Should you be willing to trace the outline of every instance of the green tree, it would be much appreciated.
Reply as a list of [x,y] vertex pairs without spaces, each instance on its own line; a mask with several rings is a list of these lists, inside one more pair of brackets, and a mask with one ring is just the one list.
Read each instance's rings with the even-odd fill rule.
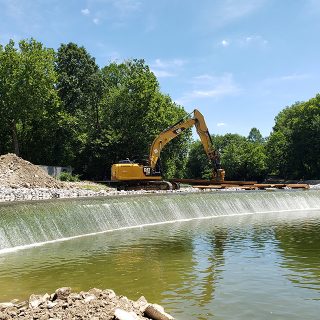
[[[183,108],[173,103],[170,97],[162,94],[159,89],[159,84],[155,76],[150,70],[143,60],[130,60],[119,64],[113,63],[102,69],[103,78],[105,83],[104,96],[102,104],[102,127],[104,131],[109,133],[108,152],[105,156],[105,162],[108,168],[114,163],[122,159],[128,158],[140,160],[144,159],[148,156],[149,148],[154,138],[162,131],[187,114]],[[190,131],[176,139],[166,146],[161,155],[164,171],[168,176],[177,175],[182,176],[186,159],[187,148],[190,137]]]
[[[47,117],[50,112],[58,106],[58,99],[55,88],[56,78],[56,74],[54,70],[54,63],[55,55],[53,50],[44,47],[41,43],[33,39],[20,41],[17,49],[12,39],[5,47],[0,49],[0,112],[2,125],[11,131],[11,135],[10,139],[13,146],[13,151],[19,155],[21,150],[23,155],[28,153],[26,133],[32,126],[32,122],[38,119]],[[3,151],[7,152],[12,150],[7,150],[8,146],[7,141],[2,147]],[[20,141],[26,142],[22,147]]]
[[70,43],[66,44],[62,44],[59,48],[57,54],[56,70],[58,74],[57,88],[65,111],[69,114],[74,116],[85,117],[85,121],[91,116],[89,126],[95,125],[99,125],[99,107],[102,91],[102,80],[100,72],[94,58],[88,53],[84,47],[80,47],[74,43]]
[[291,106],[286,108],[279,113],[275,120],[275,125],[267,144],[268,158],[268,164],[271,172],[285,178],[294,179],[318,179],[320,170],[320,161],[319,157],[320,151],[320,96],[319,94],[314,98],[310,99],[309,101],[296,103]]
[[190,151],[188,155],[188,157],[186,167],[186,175],[188,178],[195,179],[210,179],[212,174],[212,170],[209,166],[207,155],[206,155],[202,145],[200,141],[196,140],[191,144]]
[[260,144],[249,141],[244,138],[240,144],[235,142],[229,144],[223,149],[222,156],[222,161],[224,168],[226,171],[226,178],[229,180],[261,180],[265,177],[266,173],[266,156],[264,146]]
[[101,147],[100,103],[102,98],[103,84],[101,73],[93,57],[91,57],[84,47],[80,47],[74,43],[69,43],[60,45],[57,54],[56,70],[58,75],[57,88],[62,104],[62,111],[58,127],[57,132],[62,142],[57,148],[57,154],[64,155],[63,159],[74,167],[76,172],[80,172],[89,178],[86,174],[89,168],[98,164],[93,160]]
[[247,139],[252,142],[263,143],[264,141],[264,139],[262,135],[259,130],[260,129],[258,129],[254,127],[250,130],[250,131]]
[[[1,95],[0,104],[0,112],[1,116],[2,128],[9,129],[11,133],[10,137],[12,142],[13,150],[16,154],[19,154],[19,146],[17,134],[17,122],[20,117],[22,106],[21,107],[16,99],[19,88],[17,78],[18,80],[19,68],[19,54],[16,48],[13,40],[10,40],[8,44],[4,47],[5,48],[1,47],[0,62],[0,91]],[[2,142],[2,149],[6,148]]]
[[[222,168],[226,171],[226,180],[261,180],[266,175],[266,158],[264,145],[259,143],[253,142],[242,136],[237,134],[227,134],[222,136],[218,135],[212,137],[213,143],[216,149],[220,151],[221,163]],[[187,166],[187,172],[190,177],[195,178],[210,179],[212,174],[212,169],[207,158],[200,142],[196,141],[192,146],[189,155]]]

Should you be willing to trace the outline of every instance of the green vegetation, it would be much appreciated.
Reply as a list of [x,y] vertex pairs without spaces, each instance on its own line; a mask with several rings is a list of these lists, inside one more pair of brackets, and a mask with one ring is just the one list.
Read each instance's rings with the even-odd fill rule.
[[[134,59],[118,63],[113,62],[100,69],[85,48],[72,43],[60,45],[57,52],[32,39],[20,41],[17,47],[12,40],[5,46],[0,48],[0,154],[14,152],[30,162],[51,165],[71,165],[82,178],[102,180],[109,177],[111,165],[122,159],[129,158],[138,160],[145,159],[152,141],[162,130],[176,122],[187,114],[183,107],[178,105],[167,95],[162,93],[157,79],[143,60]],[[257,128],[252,128],[248,137],[232,134],[212,136],[215,146],[220,151],[222,166],[226,171],[226,180],[262,180],[270,174],[289,179],[320,179],[320,94],[308,101],[296,103],[280,112],[270,137],[264,138]],[[210,178],[211,171],[200,141],[192,142],[190,130],[168,144],[162,153],[162,164],[166,177]]]
[[319,94],[314,98],[310,99],[309,101],[296,103],[290,107],[286,108],[278,114],[275,120],[275,125],[267,143],[268,165],[270,172],[286,178],[299,179],[313,179],[320,178],[320,96]]
[[[226,172],[226,180],[262,180],[267,174],[266,166],[265,142],[263,140],[259,141],[253,141],[249,138],[246,138],[237,134],[227,134],[223,136],[213,136],[213,143],[220,152],[222,166]],[[196,142],[192,145],[188,160],[187,167],[188,176],[192,178],[211,178],[211,170],[200,142]]]
[[58,177],[59,180],[64,181],[72,182],[76,182],[80,181],[79,176],[80,175],[74,175],[68,172],[61,172]]

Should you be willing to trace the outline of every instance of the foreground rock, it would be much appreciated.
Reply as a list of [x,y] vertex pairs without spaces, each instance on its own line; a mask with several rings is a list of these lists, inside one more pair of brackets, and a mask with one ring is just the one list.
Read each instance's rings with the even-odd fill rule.
[[42,295],[31,295],[28,301],[21,302],[13,301],[9,303],[0,303],[0,319],[37,319],[41,320],[50,319],[54,320],[63,319],[87,319],[96,320],[100,319],[111,320],[139,320],[143,319],[164,320],[172,320],[174,318],[165,312],[161,306],[153,304],[149,304],[143,296],[136,301],[132,301],[124,296],[118,296],[111,290],[92,289],[87,292],[73,293],[69,287],[56,289],[55,293]]

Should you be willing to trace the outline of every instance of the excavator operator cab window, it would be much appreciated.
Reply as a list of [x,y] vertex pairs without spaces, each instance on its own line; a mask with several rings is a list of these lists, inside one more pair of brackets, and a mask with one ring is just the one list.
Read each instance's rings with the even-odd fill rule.
[[157,161],[156,165],[154,169],[154,174],[157,175],[161,175],[161,170],[162,172],[161,168],[161,164],[160,157]]
[[119,163],[121,164],[128,163],[129,164],[133,162],[128,158],[124,160],[120,160]]

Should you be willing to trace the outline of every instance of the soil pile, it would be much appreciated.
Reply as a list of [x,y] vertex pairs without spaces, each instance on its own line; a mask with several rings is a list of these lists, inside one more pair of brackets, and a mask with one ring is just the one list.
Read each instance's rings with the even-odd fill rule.
[[57,180],[50,176],[43,170],[37,166],[29,162],[22,159],[14,154],[9,154],[4,155],[0,156],[0,186],[15,188],[55,188],[59,189],[65,187],[63,183]]
[[16,301],[9,303],[0,303],[0,319],[39,319],[43,320],[48,319],[54,320],[65,319],[86,319],[97,320],[101,319],[106,320],[142,320],[146,319],[161,320],[174,320],[174,318],[165,312],[161,306],[153,304],[149,304],[143,296],[136,301],[133,301],[124,296],[118,296],[111,290],[92,289],[87,292],[72,293],[70,287],[64,287],[56,290],[54,294],[36,295],[34,294],[30,296],[29,301],[20,302]]

